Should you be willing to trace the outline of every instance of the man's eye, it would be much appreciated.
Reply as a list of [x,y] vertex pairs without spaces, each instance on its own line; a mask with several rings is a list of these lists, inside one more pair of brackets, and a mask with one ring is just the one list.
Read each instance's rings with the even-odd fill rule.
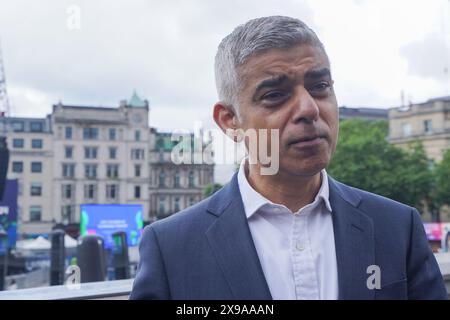
[[325,81],[323,81],[314,85],[309,88],[309,91],[320,93],[325,91],[326,90],[331,87],[330,83]]
[[263,95],[261,98],[261,100],[265,100],[270,102],[279,101],[285,98],[286,96],[286,94],[280,91],[273,91]]

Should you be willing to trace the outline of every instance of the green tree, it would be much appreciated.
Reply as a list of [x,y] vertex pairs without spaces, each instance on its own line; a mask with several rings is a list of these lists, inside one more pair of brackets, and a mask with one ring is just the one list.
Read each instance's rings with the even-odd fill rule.
[[415,142],[407,152],[392,145],[387,141],[388,129],[387,121],[371,121],[358,119],[341,121],[337,148],[331,164],[327,169],[331,176],[342,182],[413,206],[420,207],[423,200],[430,192],[433,182],[432,174],[428,164],[428,160],[421,144]]
[[436,184],[434,191],[433,196],[437,210],[443,205],[450,205],[450,150],[448,150],[444,153],[442,161],[435,166],[434,171],[434,175]]
[[213,183],[215,184],[210,184],[206,185],[203,191],[204,196],[206,197],[210,196],[223,187],[222,185],[218,183]]

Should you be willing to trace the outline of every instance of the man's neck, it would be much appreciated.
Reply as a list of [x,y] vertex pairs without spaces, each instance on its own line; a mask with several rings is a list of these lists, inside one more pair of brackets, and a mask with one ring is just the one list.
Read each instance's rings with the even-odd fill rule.
[[266,198],[275,203],[284,205],[293,212],[297,212],[297,211],[313,201],[320,189],[322,180],[320,172],[313,176],[306,177],[304,176],[295,176],[281,173],[281,171],[275,175],[261,175],[258,165],[249,165],[247,161],[245,168],[245,174],[250,185],[258,192]]

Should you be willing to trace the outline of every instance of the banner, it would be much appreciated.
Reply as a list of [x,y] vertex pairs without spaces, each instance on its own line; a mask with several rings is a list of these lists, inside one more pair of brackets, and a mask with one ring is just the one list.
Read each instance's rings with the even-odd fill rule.
[[6,180],[3,198],[0,202],[0,228],[3,228],[8,235],[8,245],[10,248],[14,248],[16,244],[17,232],[17,209],[18,187],[18,180]]

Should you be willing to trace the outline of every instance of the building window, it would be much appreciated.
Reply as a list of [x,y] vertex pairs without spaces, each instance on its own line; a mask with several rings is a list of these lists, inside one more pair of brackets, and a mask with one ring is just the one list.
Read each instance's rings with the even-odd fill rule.
[[116,130],[115,128],[110,128],[109,131],[109,140],[116,140],[117,137]]
[[141,139],[141,132],[138,130],[136,130],[135,133],[135,141],[140,141]]
[[165,185],[165,172],[163,171],[162,170],[159,174],[159,185],[160,187],[164,187]]
[[33,196],[41,196],[42,194],[42,184],[39,182],[31,182],[31,190],[30,195]]
[[411,125],[408,123],[403,123],[402,126],[402,130],[403,136],[410,136],[411,134]]
[[43,147],[43,143],[42,139],[32,139],[32,148],[35,149],[42,149]]
[[91,200],[96,198],[97,188],[98,187],[94,184],[88,184],[84,186],[84,198],[87,199],[91,199]]
[[109,159],[116,159],[117,155],[117,148],[115,147],[109,147]]
[[42,171],[42,163],[40,162],[31,162],[31,172],[34,173],[41,173]]
[[31,206],[30,209],[30,221],[35,222],[41,221],[42,210],[41,206]]
[[85,164],[85,177],[88,178],[96,178],[97,176],[97,165],[93,164]]
[[159,151],[163,151],[164,147],[164,142],[163,138],[159,138],[157,141],[156,146],[156,150]]
[[65,158],[67,159],[71,159],[73,156],[73,146],[65,146]]
[[83,128],[83,139],[86,140],[97,140],[98,138],[98,132],[99,132],[98,128]]
[[159,213],[160,215],[164,215],[166,210],[165,209],[165,197],[160,197],[159,200]]
[[432,120],[425,120],[423,121],[424,127],[424,132],[427,133],[431,133],[433,129],[432,128]]
[[195,198],[193,197],[189,197],[189,206],[191,206],[195,204]]
[[96,159],[97,157],[97,152],[98,148],[96,147],[86,147],[84,148],[85,154],[85,158],[88,159]]
[[191,171],[189,173],[188,179],[189,187],[193,187],[195,186],[194,181],[194,173],[195,172]]
[[174,208],[175,212],[181,211],[180,210],[180,198],[178,197],[176,197],[174,201]]
[[70,139],[68,140],[72,139],[72,127],[65,127],[65,139]]
[[21,121],[16,121],[12,123],[13,131],[16,132],[23,132],[24,130],[24,123]]
[[178,188],[179,186],[180,188],[180,175],[179,171],[177,171],[175,172],[174,181],[174,187]]
[[134,198],[138,199],[141,198],[141,187],[139,186],[135,186],[134,189]]
[[106,186],[106,197],[107,199],[111,199],[113,200],[118,198],[118,185],[114,184],[111,184]]
[[66,184],[62,185],[62,197],[65,199],[72,199],[73,197],[73,185],[71,184]]
[[66,206],[62,206],[62,213],[63,223],[68,224],[73,223],[74,221],[74,206],[70,205],[64,205]]
[[66,178],[73,178],[75,175],[75,164],[63,164],[62,167],[62,176]]
[[43,132],[43,123],[41,122],[30,122],[30,131],[33,132]]
[[131,149],[131,159],[134,160],[140,160],[144,159],[144,149]]
[[23,171],[23,162],[13,162],[12,165],[12,172],[17,173],[22,173]]
[[136,165],[134,166],[135,172],[135,177],[140,177],[141,175],[141,165]]
[[13,140],[13,147],[16,148],[23,148],[24,146],[24,139],[18,138],[14,139]]
[[108,178],[118,178],[119,176],[119,165],[117,164],[108,164],[107,166],[107,170],[106,174]]

